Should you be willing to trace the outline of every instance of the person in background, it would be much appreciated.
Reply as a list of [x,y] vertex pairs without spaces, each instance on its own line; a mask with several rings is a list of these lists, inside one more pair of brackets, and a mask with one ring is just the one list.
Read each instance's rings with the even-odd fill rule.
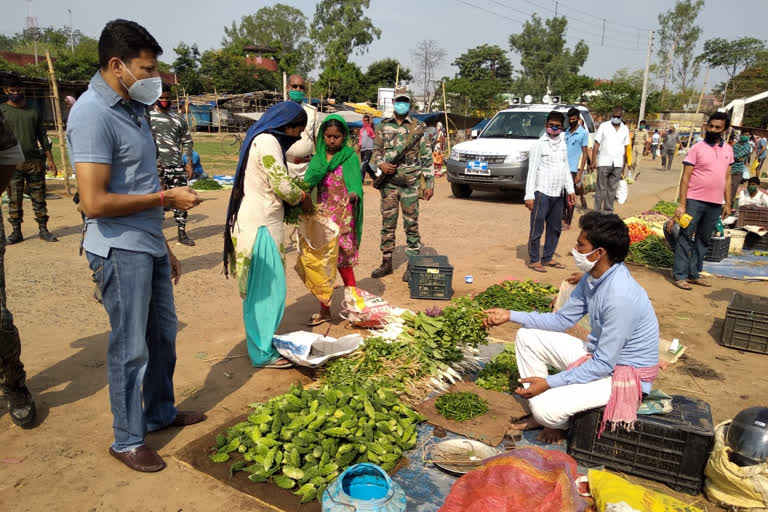
[[[303,178],[310,186],[317,187],[318,213],[329,218],[339,226],[337,268],[345,287],[356,287],[354,268],[358,263],[363,221],[363,199],[362,176],[360,169],[360,162],[355,152],[347,143],[349,129],[347,124],[341,116],[335,114],[325,117],[319,128],[316,152]],[[321,303],[320,312],[313,315],[308,322],[308,326],[315,326],[329,321],[331,317],[330,304]]]
[[359,132],[357,148],[360,157],[362,178],[364,181],[366,173],[370,176],[372,180],[375,179],[375,174],[370,165],[370,160],[372,156],[375,136],[375,130],[370,115],[364,114],[362,122],[362,127]]
[[658,129],[655,129],[653,134],[650,140],[650,148],[652,156],[652,160],[656,160],[659,145],[661,138]]
[[757,142],[757,137],[756,135],[752,135],[749,139],[749,143],[752,151],[749,157],[748,164],[750,167],[756,155],[755,154],[755,150]]
[[[588,165],[588,156],[589,134],[581,125],[580,120],[580,111],[574,107],[567,112],[567,117],[569,125],[564,135],[567,148],[568,163],[576,194],[580,197],[582,209],[586,209],[587,205],[581,181],[584,170]],[[569,229],[571,224],[575,208],[575,205],[570,205],[566,195],[564,198],[564,229]]]
[[[158,160],[158,173],[161,183],[165,190],[188,186],[188,181],[193,175],[193,166],[190,161],[193,149],[193,142],[186,119],[171,111],[171,95],[169,86],[163,86],[162,93],[150,115],[150,123],[157,148]],[[187,211],[180,209],[174,209],[174,217],[177,227],[179,243],[188,246],[196,245],[188,236],[186,232]],[[187,156],[187,163],[183,162],[182,153]]]
[[755,176],[748,179],[746,189],[742,189],[739,193],[738,198],[738,207],[747,206],[751,206],[768,207],[768,194],[764,191],[760,189],[760,177]]
[[[208,179],[209,177],[205,171],[201,163],[200,157],[198,152],[193,150],[192,155],[193,179],[200,180]],[[182,154],[182,160],[185,167],[189,164],[189,160],[186,154]]]
[[[553,313],[524,312],[493,309],[486,311],[485,327],[499,326],[509,322],[520,324],[515,343],[520,386],[514,392],[527,400],[532,417],[511,426],[516,429],[528,430],[544,427],[537,439],[547,443],[563,441],[572,416],[579,412],[605,406],[599,432],[606,427],[630,429],[636,420],[642,392],[648,394],[658,373],[659,353],[659,327],[656,314],[646,292],[633,278],[624,262],[629,251],[630,239],[627,225],[616,215],[590,211],[580,218],[581,232],[571,252],[577,267],[582,274],[574,276],[578,284],[563,308]],[[586,342],[564,333],[588,314],[591,329]],[[560,371],[554,375],[548,375],[549,365]]]
[[112,327],[107,348],[107,361],[110,403],[113,416],[114,442],[109,451],[112,456],[135,471],[153,472],[162,470],[167,466],[158,453],[145,444],[146,433],[174,426],[182,427],[201,422],[207,417],[200,411],[179,411],[175,406],[173,379],[176,361],[176,339],[178,328],[172,283],[178,284],[181,274],[181,264],[170,249],[163,233],[163,206],[186,210],[200,204],[200,197],[186,186],[163,191],[157,173],[157,155],[147,111],[160,97],[162,88],[157,58],[163,51],[153,36],[136,22],[117,19],[106,24],[98,43],[99,69],[91,79],[88,90],[80,97],[71,112],[67,128],[68,150],[75,168],[81,207],[87,218],[83,244],[91,271],[97,275],[103,303]]
[[595,139],[592,157],[592,169],[597,168],[597,179],[595,197],[595,210],[605,213],[613,212],[615,199],[619,181],[623,177],[627,162],[627,153],[629,142],[629,130],[622,121],[624,113],[623,107],[618,106],[613,109],[610,123],[603,123],[598,130]]
[[745,172],[748,174],[747,165],[748,158],[752,151],[749,141],[749,133],[743,132],[740,136],[737,143],[732,144],[734,161],[731,170],[732,176],[730,194],[733,205],[738,193],[738,189]]
[[679,135],[673,125],[669,129],[664,139],[662,150],[662,169],[671,170],[672,163],[676,152],[679,141]]
[[[562,264],[552,260],[558,244],[562,226],[563,192],[567,192],[567,200],[570,207],[575,200],[573,179],[569,167],[567,143],[562,133],[565,117],[561,112],[553,111],[547,115],[545,133],[531,148],[529,158],[529,167],[526,184],[525,205],[531,212],[528,246],[529,256],[528,267],[538,272],[547,272],[547,267],[562,269],[566,267]],[[540,259],[540,240],[546,228],[546,235],[543,254]]]
[[756,156],[758,160],[758,165],[756,169],[758,177],[762,167],[763,163],[768,155],[768,140],[764,137],[760,137],[756,144],[755,151]]
[[47,159],[48,168],[56,175],[58,173],[51,150],[51,143],[44,128],[42,114],[26,100],[21,81],[14,77],[9,82],[5,89],[9,101],[0,106],[6,120],[7,125],[14,134],[23,151],[25,160],[17,165],[8,190],[9,202],[9,222],[13,230],[7,240],[8,246],[24,241],[21,226],[23,219],[23,202],[25,189],[29,191],[35,216],[39,229],[39,238],[47,242],[58,242],[57,238],[47,230],[47,225],[49,218],[47,209],[45,176]]
[[286,160],[288,173],[292,178],[302,179],[312,157],[314,153],[316,139],[317,117],[317,109],[306,102],[306,90],[305,79],[300,75],[294,74],[288,77],[288,92],[289,100],[301,105],[307,115],[307,123],[300,139],[289,148],[286,154]]
[[632,170],[636,171],[640,155],[643,156],[646,154],[646,148],[648,144],[649,135],[645,120],[641,120],[635,133],[632,141],[633,157]]
[[[12,315],[7,306],[4,258],[6,250],[6,241],[1,209],[0,211],[0,389],[6,402],[12,422],[21,427],[30,427],[36,416],[36,405],[26,384],[26,374],[20,358],[21,344],[19,333],[14,323]],[[5,190],[16,172],[17,166],[25,161],[24,153],[14,134],[6,122],[2,110],[0,110],[0,194]]]
[[706,130],[705,139],[692,147],[683,161],[684,167],[680,187],[679,203],[675,217],[680,220],[686,213],[692,218],[686,228],[681,228],[675,251],[673,277],[675,286],[685,290],[692,290],[691,284],[710,287],[711,283],[700,276],[703,266],[704,259],[719,217],[726,218],[731,211],[731,183],[732,175],[730,168],[734,160],[732,147],[724,143],[723,137],[729,125],[728,116],[722,112],[716,112],[710,116]]
[[443,175],[442,167],[444,162],[444,157],[443,155],[445,139],[445,131],[442,122],[438,121],[436,125],[432,142],[433,154],[433,163],[436,177],[442,177]]

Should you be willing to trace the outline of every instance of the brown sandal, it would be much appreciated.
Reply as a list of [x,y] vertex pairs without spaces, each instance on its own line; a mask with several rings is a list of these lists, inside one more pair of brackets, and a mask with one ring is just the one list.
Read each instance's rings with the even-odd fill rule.
[[692,290],[692,286],[689,285],[687,281],[683,280],[678,280],[680,281],[673,281],[673,284],[677,287],[684,290],[688,290],[688,291]]
[[308,326],[313,327],[321,325],[330,321],[330,317],[326,317],[319,313],[316,313],[311,316],[309,321],[307,323]]
[[529,263],[528,268],[537,272],[544,273],[548,272],[546,268],[540,264],[530,264]]
[[705,287],[712,287],[712,283],[701,278],[698,279],[689,279],[688,282],[689,283],[700,286]]
[[563,269],[567,268],[563,264],[556,262],[552,261],[542,265],[549,267],[551,267],[557,269]]

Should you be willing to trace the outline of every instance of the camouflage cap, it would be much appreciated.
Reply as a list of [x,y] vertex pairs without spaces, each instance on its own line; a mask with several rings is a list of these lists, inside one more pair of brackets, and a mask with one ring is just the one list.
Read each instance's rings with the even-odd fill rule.
[[407,100],[408,102],[412,102],[411,96],[406,87],[396,87],[394,91],[394,101],[401,99]]

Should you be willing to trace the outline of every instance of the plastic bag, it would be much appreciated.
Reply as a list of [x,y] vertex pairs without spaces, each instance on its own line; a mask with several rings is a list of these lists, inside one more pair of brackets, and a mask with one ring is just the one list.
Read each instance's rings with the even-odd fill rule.
[[626,180],[624,179],[619,181],[616,194],[616,199],[619,204],[624,204],[628,197],[628,185]]
[[709,500],[726,505],[742,508],[753,509],[768,508],[768,462],[762,464],[744,467],[740,467],[730,461],[731,450],[725,443],[725,437],[730,420],[722,423],[715,428],[715,444],[705,469],[705,477],[704,491]]
[[297,273],[308,289],[323,305],[329,305],[333,291],[336,278],[339,248],[338,244],[339,228],[330,218],[319,215],[301,215],[298,226],[299,244],[299,253],[295,269]]
[[273,344],[281,356],[301,366],[320,366],[330,359],[351,353],[363,342],[361,334],[351,334],[337,339],[306,331],[298,331],[282,335],[276,335],[273,339]]
[[584,194],[590,193],[595,191],[596,185],[596,173],[582,173],[581,183],[583,190]]
[[[638,512],[702,512],[700,509],[687,504],[677,499],[632,483],[616,475],[607,472],[589,469],[588,476],[590,491],[598,511],[603,512],[614,510],[627,510],[626,507]],[[623,504],[622,508],[615,508],[618,504]]]
[[345,290],[345,297],[342,307],[341,317],[347,319],[353,326],[358,327],[372,329],[381,327],[387,323],[387,319],[391,313],[391,307],[384,299],[359,288],[353,287],[347,287]]

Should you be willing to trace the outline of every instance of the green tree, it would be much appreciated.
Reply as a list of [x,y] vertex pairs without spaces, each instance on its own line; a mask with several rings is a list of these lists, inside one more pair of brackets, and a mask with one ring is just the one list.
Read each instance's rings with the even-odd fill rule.
[[197,44],[189,45],[181,41],[174,50],[177,56],[172,66],[177,78],[178,82],[188,94],[201,94],[205,89],[200,71],[200,53]]
[[398,67],[399,65],[399,82],[406,84],[414,79],[408,68],[401,66],[397,60],[392,58],[387,58],[370,63],[368,67],[364,78],[366,86],[366,100],[376,103],[378,94],[378,88],[383,87],[393,87],[398,76]]
[[702,32],[701,26],[696,25],[696,21],[704,5],[704,0],[677,0],[674,7],[658,15],[659,29],[659,48],[657,52],[660,63],[660,70],[663,74],[662,85],[662,91],[666,90],[670,78],[667,71],[671,69],[684,92],[696,78],[699,71],[699,61],[694,54],[696,45]]
[[326,67],[320,75],[317,83],[320,92],[327,98],[335,98],[337,102],[354,101],[358,101],[367,95],[365,76],[356,64],[349,62],[344,62],[337,66],[330,67]]
[[571,49],[566,47],[565,35],[568,21],[565,17],[554,17],[543,21],[538,15],[534,14],[530,21],[526,21],[521,33],[511,35],[509,41],[511,50],[520,55],[522,70],[515,84],[516,91],[521,94],[531,94],[535,96],[541,96],[546,93],[548,87],[554,93],[559,93],[573,76],[578,74],[589,54],[589,47],[584,41],[580,41]]
[[[643,70],[631,72],[626,69],[620,69],[613,75],[612,79],[598,84],[595,89],[598,94],[589,100],[589,107],[593,113],[608,114],[614,106],[622,106],[627,114],[638,114],[642,96]],[[652,88],[647,96],[646,113],[652,113],[658,111],[660,97],[660,93]]]
[[[445,80],[446,95],[450,97],[449,106],[451,111],[463,114],[475,114],[481,116],[491,116],[506,104],[499,95],[506,90],[505,82],[491,79],[480,80],[458,77]],[[442,98],[438,98],[439,103],[442,103]]]
[[308,74],[314,68],[314,48],[307,36],[307,18],[299,9],[280,3],[274,5],[261,8],[255,14],[243,16],[239,24],[233,21],[231,26],[224,29],[225,35],[222,41],[223,46],[242,50],[246,46],[252,44],[276,48],[280,72]]
[[710,67],[724,69],[729,76],[729,80],[732,84],[732,92],[736,92],[736,83],[733,79],[755,62],[760,52],[765,51],[765,42],[753,37],[744,37],[731,41],[721,38],[715,38],[705,41],[703,51],[699,58]]
[[503,49],[497,45],[493,45],[483,44],[483,45],[473,48],[456,58],[452,64],[459,68],[458,77],[474,80],[483,80],[487,79],[500,80],[511,80],[513,68]]
[[370,18],[364,15],[365,11],[370,5],[370,0],[320,0],[316,5],[311,31],[311,38],[323,56],[322,65],[325,71],[331,66],[346,63],[352,53],[363,54],[370,44],[381,36],[381,30],[376,27]]
[[[765,91],[768,83],[768,50],[758,52],[753,63],[743,71],[738,74],[730,81],[739,92],[738,97],[748,97]],[[746,105],[742,123],[745,127],[760,128],[768,128],[768,100],[757,101]],[[722,93],[730,84],[725,81],[714,88],[714,93]]]
[[76,47],[74,55],[69,52],[61,52],[55,63],[57,76],[62,79],[71,80],[89,80],[99,68],[98,51],[98,43],[95,39],[89,38],[83,38]]
[[203,78],[203,84],[206,90],[210,91],[215,88],[218,92],[235,94],[259,90],[274,90],[278,88],[280,81],[276,73],[267,70],[255,68],[247,63],[243,57],[231,49],[226,48],[219,50],[207,50],[201,55],[199,71]]
[[559,91],[562,98],[562,101],[570,103],[583,103],[586,99],[586,93],[597,90],[597,78],[579,74],[577,75],[573,75],[566,80],[564,82]]

